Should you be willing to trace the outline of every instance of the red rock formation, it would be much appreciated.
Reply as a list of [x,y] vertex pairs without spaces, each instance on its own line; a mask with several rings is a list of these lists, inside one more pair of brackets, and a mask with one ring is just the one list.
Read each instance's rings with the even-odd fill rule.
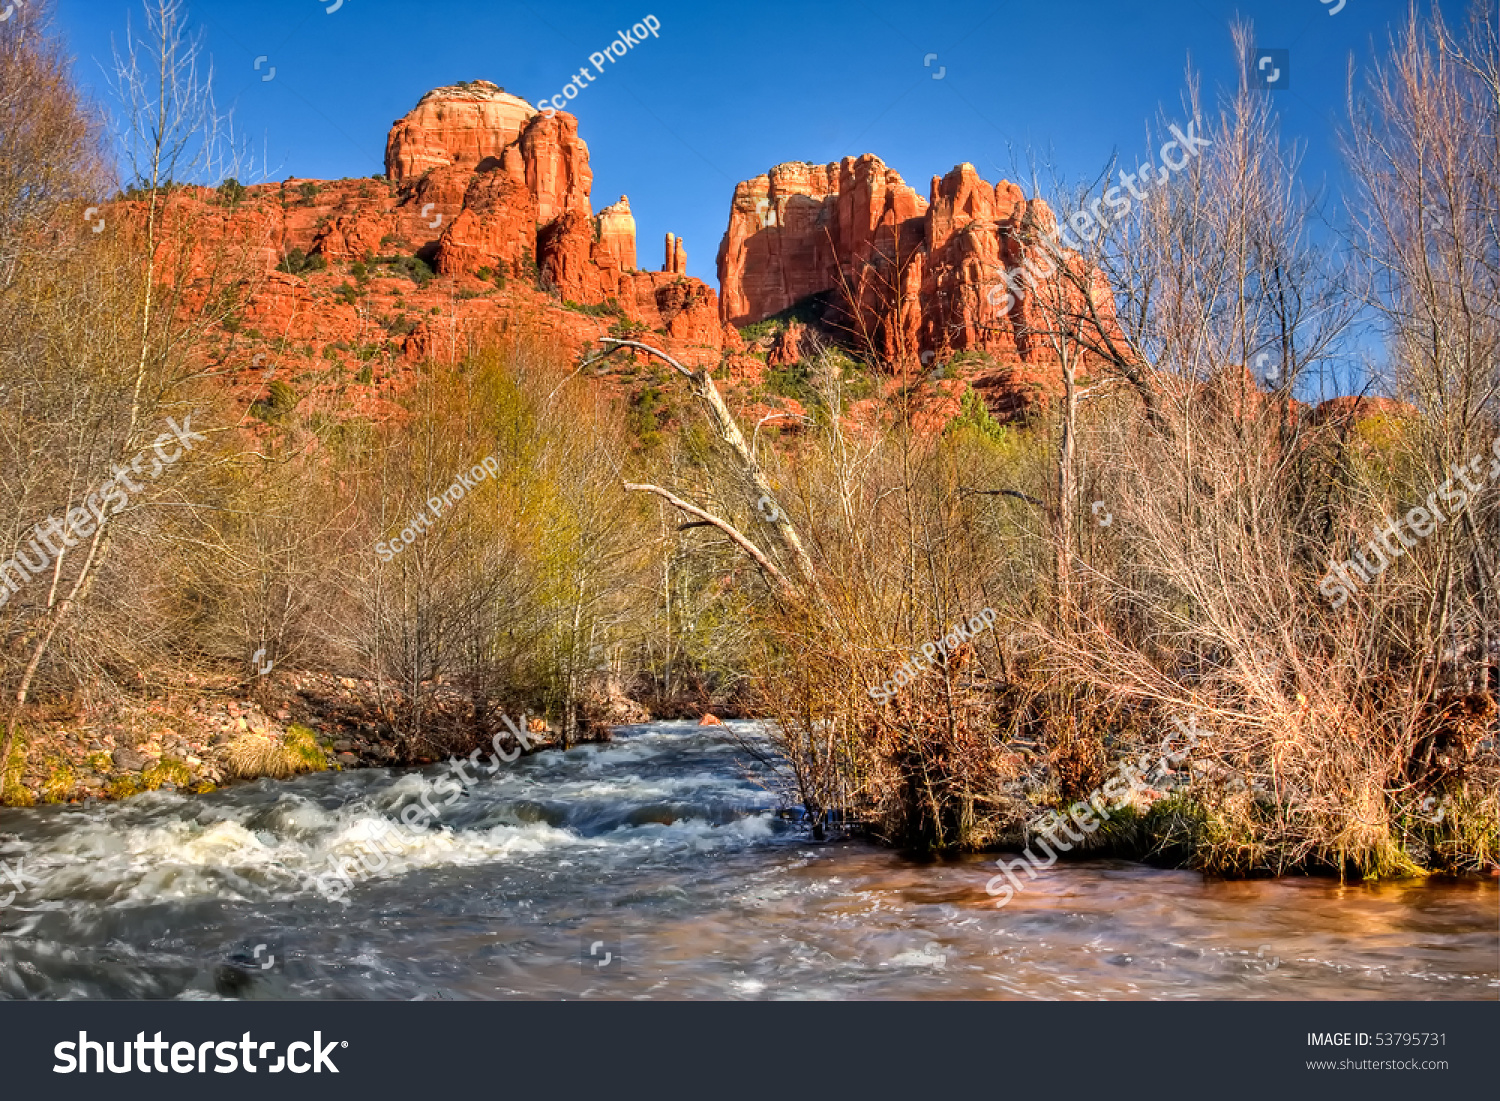
[[766,361],[769,366],[781,366],[797,363],[813,354],[812,334],[806,325],[793,321],[783,330],[774,335],[768,352]]
[[1362,396],[1345,396],[1322,401],[1311,411],[1310,422],[1318,425],[1331,423],[1345,428],[1367,418],[1384,417],[1399,421],[1416,416],[1416,409],[1407,403],[1391,398]]
[[434,259],[435,270],[446,276],[469,274],[486,267],[521,275],[524,253],[536,256],[537,208],[535,197],[526,186],[523,173],[514,174],[501,170],[476,175],[465,192],[462,210],[449,223],[438,244]]
[[593,226],[591,219],[574,211],[567,211],[542,228],[537,236],[537,256],[542,282],[554,285],[564,298],[583,302],[600,301],[600,273],[592,262]]
[[[229,190],[174,188],[164,208],[165,251],[194,274],[180,287],[186,311],[212,307],[216,287],[239,283],[247,294],[237,314],[203,343],[202,358],[227,374],[244,406],[264,395],[268,370],[295,387],[309,410],[382,418],[400,414],[394,400],[425,358],[451,363],[476,344],[502,332],[563,347],[596,340],[622,319],[576,308],[616,301],[625,320],[653,329],[650,339],[691,367],[719,362],[724,346],[743,347],[737,332],[721,323],[715,291],[682,273],[638,271],[633,216],[624,197],[594,218],[589,201],[592,174],[574,116],[560,112],[548,118],[492,85],[481,83],[436,89],[393,126],[387,145],[388,178],[282,182]],[[142,203],[124,200],[110,214],[116,225],[144,222]],[[437,275],[432,279],[414,258],[425,260]]]
[[600,261],[607,255],[623,272],[636,270],[636,228],[627,197],[622,195],[616,203],[602,209],[596,219]]
[[414,110],[394,124],[388,138],[385,160],[387,175],[396,182],[419,176],[430,169],[456,165],[474,170],[490,157],[500,157],[505,149],[519,138],[527,123],[540,113],[526,101],[505,93],[489,81],[475,81],[428,91]]
[[665,252],[663,272],[671,274],[686,274],[686,255],[682,240],[669,232],[665,237]]
[[589,199],[592,181],[587,148],[577,134],[577,119],[572,115],[560,112],[551,116],[539,115],[527,126],[519,141],[521,159],[525,166],[526,182],[537,202],[537,218],[545,223],[565,212],[572,211],[588,216],[592,214]]
[[[521,278],[529,277],[526,256],[533,258],[539,279],[562,298],[586,305],[618,300],[628,320],[641,322],[671,338],[717,352],[725,339],[715,294],[699,281],[685,278],[686,258],[679,241],[671,252],[665,274],[637,271],[635,222],[626,196],[592,217],[589,199],[592,177],[586,144],[578,137],[576,117],[564,112],[527,115],[517,131],[506,114],[498,122],[513,139],[497,149],[500,140],[475,141],[470,128],[455,124],[512,97],[487,91],[482,97],[462,87],[429,93],[411,115],[395,124],[391,147],[420,150],[433,167],[426,171],[411,202],[436,203],[435,212],[455,211],[432,247],[436,271],[458,278],[488,268]],[[460,149],[448,152],[442,142],[451,138],[460,142]],[[435,134],[423,134],[423,124],[437,128]]]
[[[932,181],[927,203],[876,157],[868,155],[822,166],[791,162],[737,186],[718,260],[724,321],[737,326],[761,320],[817,295],[832,304],[831,323],[863,348],[910,370],[937,357],[968,349],[984,350],[1004,362],[1036,363],[1054,358],[1036,332],[1043,326],[1037,303],[1054,290],[1070,300],[1082,297],[1057,278],[1057,264],[1079,262],[1066,248],[1055,258],[1029,241],[1055,224],[1052,213],[1043,200],[1026,200],[1019,187],[1005,180],[992,187],[967,163]],[[1102,277],[1094,273],[1092,295],[1110,324],[1114,304]],[[1007,276],[1023,293],[1007,301]],[[1030,260],[1026,276],[1015,275]]]
[[725,321],[741,326],[777,313],[808,297],[838,286],[841,271],[856,271],[879,251],[894,255],[914,242],[898,241],[896,228],[925,213],[927,203],[876,157],[868,155],[822,166],[799,162],[778,165],[767,174],[737,185],[732,205],[730,224],[719,251],[718,266]]
[[[924,417],[940,425],[969,384],[1022,412],[1057,381],[1044,344],[1032,334],[1036,305],[1024,295],[1000,314],[988,302],[1003,277],[1040,252],[1029,241],[1052,221],[1051,211],[1010,183],[988,186],[968,164],[933,182],[926,201],[873,155],[826,165],[784,164],[736,189],[730,225],[718,257],[725,299],[686,273],[684,242],[668,233],[662,272],[638,271],[634,216],[625,197],[593,216],[588,150],[570,113],[544,115],[493,85],[482,83],[436,89],[393,127],[386,147],[389,178],[257,185],[232,198],[202,188],[174,191],[171,215],[191,227],[192,268],[248,279],[251,299],[210,351],[216,363],[244,361],[246,392],[263,389],[263,370],[251,371],[252,354],[279,363],[294,381],[344,370],[337,400],[367,411],[396,394],[404,376],[422,358],[454,359],[475,341],[513,326],[562,342],[591,341],[621,320],[576,308],[616,301],[624,319],[657,331],[653,338],[691,366],[714,362],[745,347],[733,325],[749,323],[821,294],[844,333],[866,332],[886,360],[916,368],[947,352],[973,347],[995,353],[977,376],[942,382],[940,399]],[[814,328],[795,323],[768,347],[773,366],[808,356]],[[729,377],[751,382],[766,363],[752,356],[728,357]],[[286,273],[272,270],[299,251],[327,263],[327,268]],[[186,300],[203,306],[209,291],[186,289]],[[412,256],[429,262],[438,277],[431,282]]]

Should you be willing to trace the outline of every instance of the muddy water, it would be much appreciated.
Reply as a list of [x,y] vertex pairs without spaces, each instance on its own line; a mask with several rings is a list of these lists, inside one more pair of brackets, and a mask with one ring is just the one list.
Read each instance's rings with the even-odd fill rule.
[[[1056,864],[1001,910],[983,891],[994,866],[979,859],[922,864],[859,842],[813,843],[777,812],[752,723],[712,729],[667,722],[627,729],[614,743],[525,758],[444,797],[430,791],[440,772],[369,770],[242,786],[192,800],[160,792],[109,806],[0,811],[0,857],[25,887],[0,909],[0,996],[16,998],[530,998],[1493,999],[1500,995],[1500,893],[1495,880],[1363,886],[1314,879],[1227,883],[1115,861]],[[427,792],[438,818],[339,900],[316,891],[312,878],[367,851],[360,842]],[[0,904],[17,886],[0,867]]]

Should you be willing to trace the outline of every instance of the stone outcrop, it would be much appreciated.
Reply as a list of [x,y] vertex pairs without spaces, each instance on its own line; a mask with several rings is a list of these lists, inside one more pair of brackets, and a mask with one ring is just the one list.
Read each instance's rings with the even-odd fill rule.
[[[297,226],[271,226],[277,247],[265,250],[269,268],[291,247],[326,259],[351,263],[366,256],[408,251],[428,260],[439,276],[460,280],[488,271],[529,283],[532,278],[565,300],[588,306],[618,301],[625,318],[715,353],[723,346],[724,333],[714,292],[697,280],[685,279],[685,254],[677,241],[674,264],[664,273],[638,271],[635,221],[626,196],[594,215],[590,203],[592,177],[587,146],[579,136],[577,118],[565,112],[546,115],[489,82],[472,82],[429,91],[409,114],[392,125],[385,158],[391,183],[352,181],[320,186],[340,188],[340,202],[331,209],[312,201]],[[442,341],[419,330],[408,341],[415,355]]]
[[592,180],[587,147],[577,134],[577,119],[569,114],[557,113],[551,116],[539,115],[524,130],[518,142],[527,186],[536,199],[538,220],[545,223],[566,212],[574,212],[591,217],[590,196]]
[[600,258],[608,256],[624,271],[636,270],[636,227],[627,197],[622,195],[619,201],[602,209],[596,219]]
[[685,250],[682,240],[669,232],[665,237],[665,250],[663,272],[671,274],[686,274],[686,257]]
[[[1078,264],[1078,257],[1065,251],[1056,259],[1031,242],[1056,223],[1045,201],[1027,198],[1014,183],[989,184],[967,163],[932,181],[926,201],[877,158],[867,155],[827,165],[787,163],[737,186],[718,260],[724,321],[739,327],[820,297],[834,329],[891,363],[914,371],[935,357],[975,348],[1006,362],[1037,363],[1056,357],[1036,334],[1041,325],[1036,287],[1081,299],[1058,275],[1058,263]],[[1090,274],[1094,297],[1106,325],[1113,327],[1113,299],[1098,272]],[[1026,292],[1008,299],[1006,275]],[[1029,260],[1031,275],[1014,277]]]
[[775,334],[767,353],[767,365],[772,367],[790,365],[811,357],[815,352],[815,345],[809,327],[794,320],[784,329]]
[[867,155],[821,166],[800,162],[777,165],[767,174],[737,185],[732,204],[729,226],[719,251],[718,268],[725,321],[742,326],[769,316],[838,285],[841,271],[856,271],[878,251],[896,251],[899,228],[925,212],[927,203],[876,157]]
[[428,170],[456,165],[473,171],[490,158],[497,158],[520,137],[528,122],[540,113],[527,102],[484,80],[435,89],[424,95],[414,110],[394,124],[388,138],[385,159],[387,175],[396,182],[420,176]]
[[[387,178],[267,183],[237,190],[181,189],[171,209],[193,224],[191,268],[206,273],[231,262],[254,291],[240,314],[236,351],[303,372],[334,362],[356,379],[355,407],[397,390],[402,372],[428,358],[454,359],[477,340],[515,324],[562,343],[592,340],[624,321],[656,332],[653,338],[689,365],[725,362],[729,377],[754,388],[759,371],[804,360],[832,335],[910,374],[965,348],[991,352],[978,374],[968,368],[930,413],[939,426],[970,384],[996,409],[1024,413],[1056,383],[1055,360],[1041,338],[1036,303],[1027,297],[992,306],[1006,276],[1027,264],[1047,281],[1057,274],[1033,241],[1053,223],[1052,211],[1011,183],[989,184],[967,163],[932,181],[926,199],[870,154],[825,165],[786,163],[737,187],[718,261],[723,297],[688,275],[684,241],[668,232],[660,271],[640,271],[635,216],[625,196],[594,214],[591,205],[592,170],[576,117],[560,111],[547,115],[490,83],[474,82],[433,90],[392,127],[386,146]],[[790,324],[760,338],[752,355],[734,328],[810,303]],[[1095,299],[1107,315],[1112,299],[1100,278]],[[246,388],[262,388],[264,376],[247,365]]]
[[[488,269],[525,279],[533,275],[564,299],[584,305],[619,302],[626,319],[717,352],[724,334],[715,293],[697,280],[684,280],[687,265],[680,240],[665,273],[641,272],[637,267],[635,221],[626,196],[593,216],[590,201],[592,178],[587,147],[578,134],[576,118],[564,111],[545,116],[493,86],[471,85],[440,89],[425,96],[411,114],[394,124],[387,159],[411,189],[410,203],[448,214],[446,225],[422,246],[430,251],[435,269],[444,276],[460,277]],[[487,119],[497,129],[490,136],[475,136]],[[409,173],[425,164],[421,177],[413,185]]]

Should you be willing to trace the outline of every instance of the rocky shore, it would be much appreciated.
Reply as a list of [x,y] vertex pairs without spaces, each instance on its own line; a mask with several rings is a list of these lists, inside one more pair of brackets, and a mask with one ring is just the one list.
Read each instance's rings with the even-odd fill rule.
[[[230,783],[266,777],[280,779],[307,772],[361,768],[422,766],[488,743],[500,719],[475,721],[471,697],[457,686],[441,683],[425,687],[421,734],[402,733],[386,716],[406,713],[408,702],[377,682],[321,673],[272,674],[250,684],[227,677],[217,680],[188,675],[179,683],[113,701],[60,704],[29,715],[0,803],[15,806],[120,799],[162,787],[203,794]],[[615,693],[588,702],[583,740],[606,740],[610,726],[650,718],[643,706]],[[536,750],[561,744],[558,725],[534,718],[528,724]],[[530,710],[519,703],[507,713],[520,716]]]

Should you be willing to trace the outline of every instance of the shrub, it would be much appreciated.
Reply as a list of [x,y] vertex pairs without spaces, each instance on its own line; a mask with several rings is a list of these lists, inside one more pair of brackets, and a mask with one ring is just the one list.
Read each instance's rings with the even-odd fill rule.
[[662,428],[671,418],[674,411],[665,392],[657,386],[649,386],[632,396],[627,421],[632,432],[638,439],[645,450],[655,449],[663,440]]
[[294,409],[300,400],[296,392],[291,386],[280,380],[274,380],[270,383],[268,396],[253,403],[251,407],[251,413],[268,424],[279,420]]
[[[994,357],[983,351],[971,349],[959,352],[948,361],[948,366],[955,368],[970,366],[981,368],[989,368],[995,366]],[[1079,383],[1084,381],[1081,377]]]
[[295,771],[302,772],[327,770],[327,759],[316,733],[312,728],[293,723],[287,730],[284,741],[288,757],[295,762]]
[[277,270],[294,275],[301,275],[307,272],[324,270],[327,265],[326,258],[321,254],[307,255],[301,248],[293,248],[286,255],[282,262],[277,265]]
[[218,186],[217,193],[220,201],[225,205],[235,207],[242,201],[247,189],[234,178],[230,177],[225,180]]
[[428,263],[415,255],[406,256],[395,255],[381,258],[376,261],[408,276],[421,288],[427,286],[437,275]]
[[632,339],[649,331],[648,327],[644,322],[623,320],[610,327],[608,335],[614,339]]
[[523,247],[518,267],[517,274],[526,279],[535,282],[539,274],[539,268],[529,247]]
[[65,801],[71,794],[77,782],[72,769],[67,763],[62,763],[51,772],[40,789],[43,803],[57,803]]
[[821,292],[802,299],[783,310],[765,319],[739,329],[741,336],[750,344],[781,332],[794,321],[809,326],[819,326],[828,310],[831,302],[831,292]]
[[793,399],[808,409],[822,400],[811,380],[811,368],[806,362],[800,361],[796,363],[769,369],[764,376],[763,388],[767,394]]
[[149,790],[157,790],[164,786],[171,785],[185,791],[191,783],[191,774],[186,764],[175,759],[163,757],[156,763],[144,770],[141,775],[144,786]]
[[610,298],[606,302],[598,304],[583,304],[568,300],[563,301],[564,308],[591,316],[600,317],[609,316],[624,319],[625,311],[616,298]]
[[777,334],[785,328],[784,323],[774,318],[768,318],[761,321],[742,327],[738,330],[743,340],[748,344],[753,344]]
[[961,401],[960,414],[948,426],[946,430],[949,434],[971,433],[992,442],[1004,442],[1008,432],[1006,426],[995,420],[978,392],[971,387],[964,391]]
[[273,407],[279,410],[288,411],[296,406],[299,399],[295,391],[287,384],[279,380],[274,380],[269,384],[270,401]]
[[298,189],[302,198],[309,203],[315,200],[319,193],[320,189],[318,185],[311,181],[305,181],[300,184]]
[[380,323],[391,336],[407,336],[415,332],[419,325],[417,320],[404,314],[396,317],[384,317],[380,319]]
[[126,799],[138,794],[143,790],[139,776],[127,775],[111,781],[106,790],[110,798],[118,800]]

